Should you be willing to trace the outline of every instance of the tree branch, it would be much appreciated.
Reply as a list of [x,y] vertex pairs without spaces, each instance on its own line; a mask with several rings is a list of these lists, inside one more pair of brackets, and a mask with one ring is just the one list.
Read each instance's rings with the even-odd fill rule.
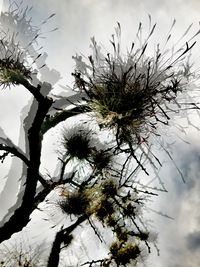
[[78,106],[68,110],[64,110],[60,112],[58,112],[52,116],[51,116],[44,121],[42,125],[42,129],[41,130],[42,134],[44,134],[50,129],[55,126],[59,123],[75,115],[77,115],[85,112],[84,107],[85,106]]
[[34,199],[34,203],[32,208],[32,212],[41,202],[43,202],[49,193],[56,187],[60,185],[62,185],[73,182],[73,177],[74,179],[75,172],[73,172],[71,176],[68,178],[61,180],[57,181],[59,182],[54,182],[51,184],[50,184],[46,182],[47,183],[44,187],[44,189],[37,194]]
[[[8,154],[10,153],[22,160],[26,165],[27,167],[31,164],[30,163],[26,156],[19,151],[16,147],[12,147],[2,144],[0,144],[0,150],[8,152]],[[38,180],[44,187],[46,187],[48,186],[48,183],[39,173]]]
[[29,166],[29,161],[25,155],[20,152],[17,148],[8,146],[3,144],[0,144],[0,150],[8,152],[12,154],[20,159],[28,166]]
[[24,226],[26,226],[30,219],[30,215],[32,211],[32,207],[34,203],[34,199],[36,191],[37,182],[40,176],[39,171],[41,151],[41,140],[42,142],[41,131],[40,133],[42,123],[53,101],[47,97],[42,96],[40,93],[36,93],[37,97],[39,96],[38,108],[33,122],[31,126],[28,131],[29,153],[30,158],[29,159],[29,164],[27,168],[27,173],[26,184],[23,198],[21,206],[17,209],[16,209],[14,213],[6,223],[0,228],[0,243],[5,240],[10,238],[12,234],[21,231]]
[[88,217],[85,213],[84,215],[80,216],[75,223],[64,229],[62,229],[58,232],[57,233],[54,240],[51,251],[49,257],[47,267],[58,267],[60,255],[61,247],[61,245],[73,230],[83,222],[87,219],[88,219]]
[[24,86],[35,98],[38,102],[40,102],[44,100],[44,96],[42,95],[40,91],[41,86],[39,83],[36,88],[35,86],[34,86],[30,84],[28,80],[24,79],[21,79],[20,82],[20,84]]

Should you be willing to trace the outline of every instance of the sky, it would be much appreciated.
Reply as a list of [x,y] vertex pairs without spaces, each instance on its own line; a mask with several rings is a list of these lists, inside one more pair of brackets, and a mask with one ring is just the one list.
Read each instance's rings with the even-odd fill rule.
[[[144,26],[144,32],[148,30],[148,14],[152,16],[152,21],[158,24],[154,39],[160,42],[165,38],[174,18],[177,22],[174,34],[174,40],[181,36],[190,24],[194,22],[194,31],[198,30],[200,2],[196,0],[189,1],[179,0],[150,1],[146,0],[104,0],[100,1],[94,0],[24,0],[23,5],[34,6],[30,13],[32,17],[32,23],[39,26],[43,20],[53,13],[57,14],[42,27],[42,35],[46,39],[39,39],[40,45],[44,46],[43,51],[48,53],[46,62],[50,69],[56,69],[62,77],[54,87],[55,92],[61,92],[67,95],[71,93],[64,89],[67,85],[72,85],[71,73],[75,64],[72,58],[73,55],[82,53],[87,56],[91,53],[90,46],[90,37],[95,36],[96,40],[103,44],[106,50],[110,48],[109,39],[119,21],[122,29],[122,42],[125,48],[130,46],[136,32],[139,22],[142,21]],[[200,199],[199,195],[200,189],[199,165],[200,155],[200,133],[190,126],[184,137],[188,144],[177,139],[172,148],[172,153],[186,180],[185,185],[181,180],[180,176],[168,158],[165,169],[161,173],[169,193],[162,193],[155,200],[152,206],[173,218],[169,219],[151,212],[149,216],[152,218],[154,227],[158,233],[158,245],[160,252],[159,258],[154,251],[148,260],[148,267],[200,267],[200,213],[199,209]],[[20,129],[20,117],[22,110],[30,100],[29,94],[22,88],[14,88],[0,91],[0,126],[16,145],[19,141]],[[10,173],[10,183],[7,183],[7,192],[16,195],[17,185],[12,184],[17,180],[12,178],[21,171],[19,163],[15,162],[14,173]],[[7,209],[15,202],[14,198],[6,199],[2,192],[0,196],[1,216],[5,214]],[[52,164],[55,159],[53,152],[53,146],[46,146],[44,153],[49,155],[48,160],[44,164],[44,168],[51,168]],[[1,193],[7,180],[3,178],[10,170],[11,160],[8,160],[1,169]],[[194,56],[197,64],[199,59],[198,51],[200,40],[198,40]],[[53,138],[53,132],[43,141],[48,143],[49,138]],[[191,117],[198,127],[199,124],[198,118]],[[59,30],[51,32],[56,26]],[[3,6],[8,3],[4,0]],[[17,4],[22,0],[16,0]],[[56,143],[56,139],[51,143]]]

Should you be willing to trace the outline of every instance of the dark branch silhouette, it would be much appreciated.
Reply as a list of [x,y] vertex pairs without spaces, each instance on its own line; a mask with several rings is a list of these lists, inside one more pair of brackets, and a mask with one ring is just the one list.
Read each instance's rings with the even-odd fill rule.
[[[22,230],[23,227],[26,226],[30,219],[30,215],[32,211],[32,207],[34,203],[34,200],[38,178],[40,176],[39,171],[41,152],[41,145],[42,137],[40,132],[42,123],[49,109],[52,104],[52,100],[47,97],[43,97],[38,91],[37,93],[37,97],[39,101],[38,104],[38,108],[32,125],[28,131],[29,149],[29,164],[27,168],[27,174],[26,185],[21,206],[17,209],[11,217],[8,222],[5,223],[3,227],[0,228],[0,242],[10,238],[12,234]],[[38,90],[27,82],[28,87],[32,90]]]

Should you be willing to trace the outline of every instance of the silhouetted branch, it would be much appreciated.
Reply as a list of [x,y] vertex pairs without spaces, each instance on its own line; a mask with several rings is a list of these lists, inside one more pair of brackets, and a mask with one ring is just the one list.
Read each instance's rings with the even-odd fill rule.
[[34,96],[37,101],[42,101],[44,97],[43,96],[40,92],[41,85],[39,85],[36,87],[32,85],[25,79],[24,78],[21,82],[22,85]]
[[12,154],[13,155],[17,157],[23,161],[28,167],[29,165],[29,161],[25,155],[23,154],[18,150],[16,150],[18,149],[14,147],[10,147],[6,145],[2,144],[0,144],[0,150],[5,151]]
[[99,263],[100,265],[99,264],[100,267],[104,265],[103,264],[105,261],[105,259],[101,259],[103,260],[94,260],[86,262],[80,265],[83,266],[88,265],[88,267],[92,267],[93,265],[96,266],[98,265],[95,265]]
[[52,247],[49,257],[47,267],[57,267],[59,263],[60,253],[61,249],[61,245],[70,233],[78,226],[85,221],[88,217],[88,216],[84,214],[85,215],[80,216],[75,223],[64,229],[62,229],[56,234]]
[[[9,238],[12,234],[17,232],[21,230],[29,221],[29,217],[32,211],[32,207],[34,203],[34,199],[36,191],[37,182],[40,175],[39,172],[40,161],[41,151],[41,141],[42,141],[40,132],[42,123],[49,109],[52,104],[52,100],[46,97],[43,97],[40,93],[36,93],[37,97],[39,101],[38,103],[38,107],[33,123],[28,131],[29,151],[29,164],[27,168],[27,173],[26,184],[23,198],[21,206],[17,209],[16,209],[14,213],[11,217],[0,229],[0,242],[1,242]],[[32,89],[29,90],[35,90],[35,87],[32,87],[27,81],[26,85]]]
[[71,176],[68,178],[66,178],[62,180],[60,180],[56,182],[48,182],[48,184],[45,180],[46,184],[45,183],[44,188],[36,195],[34,199],[34,203],[32,209],[33,212],[36,207],[37,209],[37,207],[40,203],[44,201],[48,194],[57,187],[57,186],[62,185],[69,183],[72,183],[73,185],[73,180],[75,173],[74,171]]
[[89,217],[88,220],[88,221],[95,234],[98,238],[100,241],[101,242],[103,242],[103,239],[98,231],[98,230],[95,225]]
[[73,108],[68,110],[65,110],[58,112],[52,116],[49,117],[43,122],[41,130],[42,134],[44,134],[50,129],[56,126],[58,123],[63,121],[75,115],[77,115],[85,112],[84,107],[85,106],[77,106]]

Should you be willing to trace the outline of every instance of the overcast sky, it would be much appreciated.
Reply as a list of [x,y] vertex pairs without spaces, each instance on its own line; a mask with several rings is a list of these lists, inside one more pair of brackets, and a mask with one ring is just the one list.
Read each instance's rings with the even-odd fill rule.
[[[129,47],[135,35],[139,22],[143,20],[144,24],[148,30],[148,14],[151,14],[153,21],[158,23],[158,28],[154,35],[154,39],[158,38],[158,42],[162,42],[162,36],[166,35],[174,18],[178,21],[175,30],[175,39],[181,36],[192,21],[196,30],[198,29],[200,2],[197,0],[188,1],[180,0],[142,0],[56,0],[24,0],[22,4],[33,6],[31,13],[33,24],[38,25],[47,17],[53,13],[57,14],[47,25],[43,27],[44,31],[43,35],[47,39],[40,39],[41,45],[45,45],[43,51],[49,53],[46,61],[49,67],[58,70],[63,78],[55,85],[55,89],[61,88],[58,85],[70,85],[72,81],[71,74],[74,64],[72,56],[78,53],[82,53],[87,56],[91,53],[89,48],[90,42],[90,38],[93,36],[107,48],[109,44],[110,37],[113,32],[117,22],[121,23],[124,47]],[[149,259],[149,267],[200,267],[200,179],[199,175],[200,169],[200,144],[199,142],[200,134],[193,129],[189,129],[185,138],[191,145],[178,141],[173,145],[173,154],[175,159],[186,178],[186,184],[183,184],[176,170],[168,164],[162,174],[167,188],[169,192],[161,195],[156,199],[155,207],[175,219],[172,220],[153,214],[152,215],[155,227],[159,234],[159,246],[161,255],[158,257],[153,254]],[[9,90],[5,90],[1,91],[0,104],[0,125],[13,141],[17,143],[19,138],[20,114],[22,109],[27,103],[30,98],[28,93],[23,89],[19,92],[16,87]],[[9,162],[7,167],[2,168],[2,178],[9,170]],[[56,27],[60,28],[55,32],[48,32]],[[49,167],[53,159],[49,158]],[[199,55],[195,54],[198,62]],[[196,118],[195,123],[199,124]],[[21,0],[16,0],[16,2],[21,2]],[[6,206],[5,199],[3,205]],[[198,46],[200,49],[200,40]]]

